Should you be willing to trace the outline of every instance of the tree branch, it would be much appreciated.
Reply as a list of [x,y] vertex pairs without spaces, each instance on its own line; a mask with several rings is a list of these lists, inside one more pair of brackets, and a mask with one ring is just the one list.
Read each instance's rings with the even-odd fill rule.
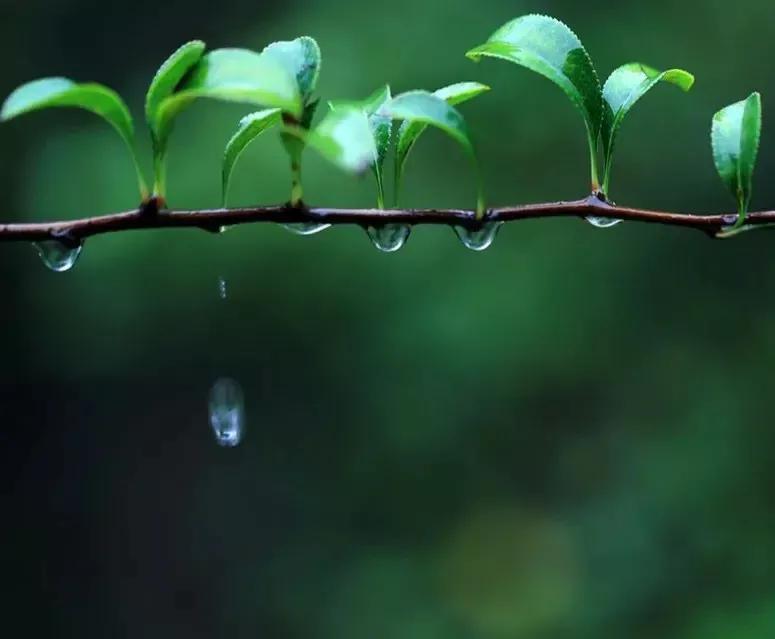
[[[224,209],[180,210],[160,209],[154,200],[137,209],[87,218],[54,222],[0,224],[0,241],[38,241],[54,239],[75,243],[96,235],[115,232],[167,228],[196,228],[218,233],[223,227],[260,222],[288,223],[311,222],[330,224],[355,224],[363,226],[377,226],[390,223],[456,225],[475,228],[485,222],[508,222],[535,218],[596,216],[700,230],[714,238],[736,222],[737,214],[699,215],[654,211],[611,205],[594,196],[575,201],[533,204],[489,209],[483,221],[476,221],[475,211],[454,209],[356,209],[291,207],[287,205]],[[775,224],[775,211],[748,213],[745,228]]]

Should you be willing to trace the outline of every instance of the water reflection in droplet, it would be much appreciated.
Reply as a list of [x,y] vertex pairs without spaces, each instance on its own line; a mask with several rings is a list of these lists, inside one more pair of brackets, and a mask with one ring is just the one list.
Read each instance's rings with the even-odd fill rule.
[[240,384],[231,378],[220,378],[215,382],[210,391],[209,400],[209,420],[217,443],[224,447],[233,447],[238,445],[243,438],[245,422],[244,411],[244,396]]
[[64,272],[70,270],[75,264],[79,257],[83,247],[82,241],[76,244],[68,243],[58,240],[45,240],[43,241],[35,242],[34,246],[45,266],[49,269],[56,272]]
[[304,222],[300,223],[296,223],[282,224],[283,228],[295,234],[304,236],[308,235],[312,235],[327,229],[331,226],[330,224],[313,222]]
[[604,229],[606,228],[610,228],[618,224],[623,221],[620,219],[598,216],[586,216],[586,221],[595,227]]
[[411,232],[411,226],[404,224],[386,224],[379,226],[367,226],[366,231],[374,246],[381,251],[390,253],[400,250],[405,244]]
[[482,251],[490,247],[494,241],[499,230],[504,222],[488,222],[478,227],[472,228],[456,225],[454,228],[455,233],[466,248],[477,251]]

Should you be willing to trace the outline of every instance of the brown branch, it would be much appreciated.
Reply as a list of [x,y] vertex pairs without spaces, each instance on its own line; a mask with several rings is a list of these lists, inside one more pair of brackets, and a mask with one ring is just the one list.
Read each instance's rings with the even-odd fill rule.
[[[355,224],[363,226],[377,226],[389,223],[459,225],[474,228],[483,223],[476,220],[475,211],[452,209],[372,209],[294,208],[287,205],[224,209],[180,210],[158,209],[154,200],[139,209],[93,217],[57,222],[0,224],[0,241],[38,241],[52,239],[76,243],[94,235],[122,231],[167,228],[198,228],[217,233],[222,227],[261,222],[287,223],[314,222],[330,224]],[[535,204],[489,209],[483,221],[508,222],[535,218],[604,216],[624,220],[696,229],[714,237],[735,222],[737,214],[696,215],[645,210],[611,205],[594,196],[575,201]],[[775,211],[749,213],[746,219],[746,227],[775,224]]]

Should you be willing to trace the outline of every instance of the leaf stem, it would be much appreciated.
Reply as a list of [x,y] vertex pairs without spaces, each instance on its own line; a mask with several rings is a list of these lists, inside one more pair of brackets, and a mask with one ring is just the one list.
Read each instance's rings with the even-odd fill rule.
[[605,162],[604,175],[601,190],[604,195],[609,198],[610,179],[611,171],[611,164],[610,159]]
[[374,170],[377,187],[377,206],[380,210],[385,208],[385,196],[384,183],[383,178],[379,169]]
[[296,207],[301,206],[303,199],[303,188],[301,174],[301,164],[300,159],[294,159],[291,163],[291,195],[290,200],[291,206]]
[[162,150],[154,150],[153,169],[154,174],[153,195],[164,198],[166,195],[166,179],[167,175],[166,158],[166,151]]
[[744,224],[746,219],[747,209],[747,204],[745,195],[741,192],[738,192],[738,215],[737,219],[735,223],[730,230],[735,231],[741,228]]
[[[593,192],[600,190],[597,148],[596,140],[588,129],[587,133],[588,135],[588,142],[590,153],[591,188]],[[606,184],[604,183],[603,193],[606,193]]]

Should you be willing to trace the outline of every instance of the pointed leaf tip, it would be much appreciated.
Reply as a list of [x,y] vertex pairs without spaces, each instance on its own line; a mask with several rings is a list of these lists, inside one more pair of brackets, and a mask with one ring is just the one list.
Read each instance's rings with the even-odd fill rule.
[[752,193],[752,180],[760,141],[761,127],[761,98],[759,92],[754,92],[745,100],[729,105],[715,114],[712,121],[711,140],[714,161],[718,174],[736,200],[738,207],[738,219],[733,228],[739,228],[744,223]]

